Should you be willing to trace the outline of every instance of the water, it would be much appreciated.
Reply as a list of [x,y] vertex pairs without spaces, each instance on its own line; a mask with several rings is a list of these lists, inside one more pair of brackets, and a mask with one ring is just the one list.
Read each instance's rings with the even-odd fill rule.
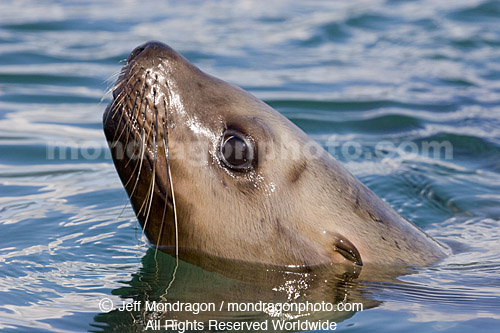
[[[103,97],[131,49],[154,38],[170,44],[204,71],[245,88],[275,107],[327,148],[357,176],[396,209],[452,249],[454,254],[438,264],[392,280],[354,281],[342,287],[350,300],[363,300],[366,309],[341,316],[331,313],[310,314],[314,318],[338,320],[338,331],[409,332],[434,331],[495,331],[500,324],[500,173],[500,4],[495,0],[433,1],[195,1],[191,2],[123,1],[25,1],[1,1],[0,7],[0,330],[33,331],[137,330],[141,328],[141,311],[100,313],[98,304],[105,297],[114,302],[163,299],[175,262],[169,255],[154,252],[141,237],[141,232],[110,159],[102,131],[101,116],[110,96]],[[167,295],[172,299],[210,301],[242,299],[255,301],[269,294],[265,283],[245,282],[181,262],[176,279]],[[299,274],[282,283],[295,283],[317,299],[330,299],[331,285],[316,283]],[[427,154],[422,148],[425,142],[450,143],[453,156]],[[238,320],[262,320],[267,314],[240,313]],[[239,276],[249,277],[254,273],[243,270]]]

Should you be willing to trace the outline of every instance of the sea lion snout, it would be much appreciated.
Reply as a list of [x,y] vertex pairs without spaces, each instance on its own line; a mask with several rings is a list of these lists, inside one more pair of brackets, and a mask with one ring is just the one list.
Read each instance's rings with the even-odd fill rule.
[[162,68],[162,63],[164,64],[168,62],[176,62],[181,56],[166,44],[156,41],[149,41],[135,48],[129,55],[117,81],[118,83],[113,91],[113,97],[116,98],[125,84],[134,84],[130,82],[129,78],[143,72],[150,74],[166,74],[162,71],[166,68]]
[[147,42],[135,48],[130,54],[127,59],[127,64],[130,63],[140,54],[148,47],[151,47],[153,42]]
[[[130,54],[127,59],[127,64],[129,64],[135,60],[138,56],[142,54],[144,56],[143,52],[147,51],[154,59],[158,59],[158,57],[165,57],[165,54],[169,53],[170,55],[175,57],[176,52],[166,44],[156,41],[149,41],[135,48]],[[160,53],[166,53],[162,55]]]

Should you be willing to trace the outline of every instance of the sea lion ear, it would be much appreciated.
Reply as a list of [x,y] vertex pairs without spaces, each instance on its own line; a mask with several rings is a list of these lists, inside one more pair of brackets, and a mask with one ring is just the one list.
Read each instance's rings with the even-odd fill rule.
[[357,265],[361,266],[363,265],[362,261],[361,256],[357,248],[346,238],[339,234],[335,234],[333,237],[333,250],[343,256],[348,260],[352,262]]

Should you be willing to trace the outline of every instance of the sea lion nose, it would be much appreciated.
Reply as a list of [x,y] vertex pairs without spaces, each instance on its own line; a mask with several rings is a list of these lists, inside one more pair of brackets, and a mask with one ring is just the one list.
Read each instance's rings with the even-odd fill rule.
[[171,50],[168,46],[163,43],[156,41],[149,41],[137,47],[132,51],[127,59],[127,64],[130,63],[140,55],[146,50],[156,51],[167,50]]
[[130,54],[127,59],[127,61],[123,68],[119,78],[118,77],[117,83],[113,91],[113,98],[116,99],[120,92],[123,87],[119,82],[126,82],[125,78],[130,74],[126,72],[130,64],[135,61],[141,61],[149,59],[153,59],[157,58],[158,54],[163,51],[168,52],[174,51],[168,46],[160,42],[154,41],[149,41],[135,48]]
[[127,63],[129,63],[131,62],[139,55],[145,50],[147,43],[145,44],[143,44],[135,48],[130,54],[127,59]]

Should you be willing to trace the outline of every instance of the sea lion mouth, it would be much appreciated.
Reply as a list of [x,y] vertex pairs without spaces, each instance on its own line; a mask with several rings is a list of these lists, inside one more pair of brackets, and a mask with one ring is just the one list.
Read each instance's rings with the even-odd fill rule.
[[334,236],[333,247],[334,251],[340,254],[348,260],[359,266],[363,266],[363,264],[360,253],[353,243],[349,241],[349,240],[342,236],[338,234]]

